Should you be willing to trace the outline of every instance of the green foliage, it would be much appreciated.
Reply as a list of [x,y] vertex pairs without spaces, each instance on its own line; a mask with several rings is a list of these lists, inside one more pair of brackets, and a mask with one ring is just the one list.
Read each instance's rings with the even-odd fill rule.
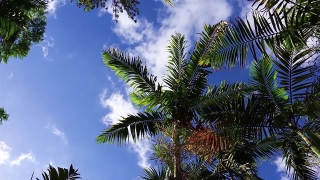
[[46,0],[2,0],[0,3],[0,64],[2,61],[6,64],[10,57],[19,58],[25,57],[28,53],[32,44],[38,43],[41,41],[45,31],[46,21],[45,15],[46,13]]
[[[169,53],[169,61],[167,67],[168,71],[168,75],[164,77],[162,86],[158,81],[157,77],[149,73],[147,67],[143,65],[139,57],[130,57],[119,50],[112,47],[103,52],[104,64],[109,67],[122,79],[132,87],[131,99],[138,106],[146,111],[135,115],[133,114],[122,117],[118,123],[108,128],[97,138],[97,142],[102,143],[111,143],[122,144],[128,142],[131,137],[135,141],[142,138],[158,135],[168,139],[165,141],[158,141],[154,148],[156,156],[163,160],[164,165],[168,166],[175,177],[187,177],[191,176],[194,171],[188,170],[192,164],[188,156],[192,154],[195,149],[188,150],[188,138],[193,131],[200,130],[205,127],[212,126],[212,133],[216,133],[214,142],[207,140],[202,141],[196,140],[215,147],[218,153],[212,153],[212,158],[218,160],[211,163],[215,171],[207,171],[206,167],[201,165],[201,173],[213,174],[218,177],[223,174],[227,177],[231,174],[235,177],[258,177],[257,172],[257,166],[251,165],[260,158],[267,158],[271,156],[268,148],[255,149],[256,141],[245,143],[249,146],[241,145],[242,139],[237,135],[246,134],[252,137],[247,127],[242,129],[232,126],[236,121],[231,120],[235,115],[237,108],[244,108],[248,113],[244,115],[239,113],[239,117],[250,117],[252,109],[262,110],[255,107],[238,106],[244,104],[246,95],[254,90],[254,89],[242,83],[228,83],[224,81],[219,85],[213,86],[208,86],[207,81],[207,77],[212,73],[205,67],[199,65],[201,59],[205,56],[208,46],[204,43],[197,43],[193,51],[188,58],[185,51],[187,42],[181,34],[174,34],[171,38],[167,49]],[[250,164],[250,171],[243,170],[243,173],[236,173],[239,166],[248,166],[244,164]],[[226,146],[225,142],[218,140],[222,138],[226,138],[233,144],[239,144],[239,146]],[[231,119],[227,127],[219,125],[224,121],[223,117]],[[258,120],[254,124],[256,129],[261,124]],[[246,153],[248,155],[234,155],[235,151],[237,154]],[[219,153],[225,153],[221,157]],[[167,157],[167,159],[163,158],[163,155]],[[150,171],[155,174],[155,170]],[[241,157],[247,158],[247,161]],[[180,173],[180,176],[176,172]]]
[[[138,5],[140,4],[139,0],[109,0],[112,1],[110,6],[112,7],[112,11],[115,19],[117,23],[117,21],[119,17],[119,13],[124,13],[122,12],[126,11],[129,17],[136,22],[136,16],[139,15],[139,10]],[[108,0],[70,0],[71,2],[75,1],[76,2],[78,7],[81,8],[83,8],[85,11],[89,11],[98,8],[104,8],[108,9],[109,7],[106,5]]]
[[3,121],[7,121],[9,117],[9,116],[4,109],[5,108],[0,108],[0,125],[1,125]]
[[152,167],[143,169],[143,173],[144,173],[140,178],[143,180],[167,180],[166,177],[167,179],[170,175],[170,171],[167,167],[163,166],[158,167],[158,170],[156,170],[156,169]]
[[135,142],[139,139],[146,136],[153,136],[159,133],[156,127],[156,124],[164,120],[164,118],[162,114],[154,112],[155,113],[139,113],[136,115],[129,115],[126,117],[120,120],[120,122],[105,130],[104,130],[102,134],[97,137],[97,142],[100,143],[105,143],[107,142],[112,143],[116,143],[120,145],[128,142],[131,137],[134,142]]
[[[79,172],[78,174],[78,169],[74,169],[72,163],[69,168],[69,169],[58,167],[57,168],[57,169],[50,165],[49,166],[47,170],[49,172],[42,172],[42,174],[43,180],[72,180],[81,179]],[[36,178],[36,180],[41,180],[38,178]]]
[[[319,19],[319,13],[320,6],[317,0],[306,0],[295,3],[291,1],[285,1],[261,0],[260,5],[261,8],[265,8],[269,11],[262,12],[259,10],[254,11],[252,15],[254,23],[251,25],[248,19],[242,19],[238,18],[235,22],[229,22],[217,31],[216,29],[221,26],[221,22],[214,26],[206,25],[205,30],[202,34],[202,38],[198,43],[205,44],[210,44],[208,51],[202,60],[202,64],[210,66],[214,68],[220,68],[224,66],[233,67],[238,60],[240,67],[245,67],[249,49],[255,60],[258,60],[259,53],[266,55],[268,54],[267,47],[274,50],[275,46],[280,46],[285,39],[292,47],[306,45],[306,41],[313,36],[319,31],[319,21],[314,19]],[[280,7],[275,6],[279,2]],[[259,0],[256,1],[258,4]]]

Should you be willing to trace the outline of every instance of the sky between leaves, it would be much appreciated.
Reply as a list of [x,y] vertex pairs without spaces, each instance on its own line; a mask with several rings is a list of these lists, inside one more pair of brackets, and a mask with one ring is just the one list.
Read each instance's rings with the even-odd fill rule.
[[[0,126],[0,180],[17,180],[30,178],[33,171],[38,178],[41,172],[49,163],[54,166],[67,167],[72,163],[78,168],[83,179],[109,179],[124,180],[137,179],[141,172],[141,168],[153,165],[149,158],[151,154],[151,140],[146,140],[120,147],[94,143],[96,136],[107,126],[117,123],[119,117],[138,112],[127,98],[130,88],[118,79],[102,62],[101,51],[110,46],[118,47],[134,55],[139,55],[146,63],[152,73],[160,77],[165,73],[165,67],[167,60],[166,46],[171,34],[178,32],[184,34],[190,43],[188,47],[193,47],[194,41],[198,39],[204,24],[213,24],[223,20],[228,21],[237,16],[244,17],[250,10],[251,4],[244,1],[230,0],[176,0],[174,8],[165,6],[161,0],[141,0],[140,9],[141,13],[136,24],[125,14],[121,14],[117,25],[112,19],[111,11],[103,9],[88,12],[84,12],[66,0],[52,0],[48,6],[48,23],[44,41],[32,47],[29,56],[22,60],[10,59],[8,65],[0,64],[0,107],[4,107],[10,115],[9,121]],[[280,157],[275,157],[274,162],[266,162],[261,165],[261,176],[266,179],[288,179],[285,173],[284,163]],[[235,69],[230,71],[224,70],[214,73],[209,79],[211,83],[218,83],[225,79],[232,82],[237,81],[246,81],[248,77],[248,69],[241,70]]]

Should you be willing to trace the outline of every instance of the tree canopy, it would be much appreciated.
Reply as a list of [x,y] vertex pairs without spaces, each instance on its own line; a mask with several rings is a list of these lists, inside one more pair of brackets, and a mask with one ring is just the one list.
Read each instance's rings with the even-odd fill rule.
[[46,23],[46,0],[1,0],[0,3],[0,63],[2,62],[6,63],[10,57],[19,58],[26,57],[30,49],[31,45],[38,43],[42,40],[45,31]]

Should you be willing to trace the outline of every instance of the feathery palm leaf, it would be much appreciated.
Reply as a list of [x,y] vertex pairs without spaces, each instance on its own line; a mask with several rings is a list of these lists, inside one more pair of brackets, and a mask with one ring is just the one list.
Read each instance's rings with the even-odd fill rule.
[[143,169],[144,173],[143,176],[139,177],[143,180],[166,180],[166,178],[170,176],[170,172],[168,168],[169,167],[163,166],[158,167],[158,170],[157,170],[153,167]]
[[[253,56],[257,61],[258,57],[258,53],[267,54],[266,44],[273,50],[275,45],[280,45],[285,39],[289,39],[293,46],[296,44],[306,44],[307,39],[312,36],[315,29],[315,25],[311,25],[310,19],[306,18],[301,18],[307,11],[308,6],[304,9],[295,10],[295,9],[284,10],[280,13],[276,11],[266,13],[268,17],[266,17],[258,11],[252,12],[254,23],[252,26],[249,21],[240,18],[235,22],[228,23],[226,27],[221,29],[215,36],[213,41],[207,38],[213,36],[216,26],[205,26],[205,30],[202,34],[202,38],[198,43],[213,43],[208,50],[207,55],[202,59],[201,64],[209,65],[214,68],[221,68],[222,66],[233,67],[235,66],[236,61],[239,61],[240,67],[246,67],[248,52],[249,49]],[[320,23],[316,22],[318,26]]]
[[292,48],[283,46],[276,47],[276,54],[277,60],[273,61],[277,67],[277,71],[279,74],[280,84],[280,88],[284,88],[288,94],[292,104],[294,101],[305,97],[306,90],[309,89],[312,84],[312,80],[313,74],[311,70],[313,66],[306,63],[311,57],[312,53],[312,49],[304,49],[297,53],[293,52]]
[[283,159],[284,159],[286,163],[287,172],[291,173],[293,168],[292,177],[294,180],[303,179],[314,179],[314,180],[318,179],[317,177],[317,173],[313,170],[308,161],[308,151],[303,144],[305,143],[303,142],[296,137],[288,137],[284,139],[282,139],[283,146],[282,144]]
[[250,74],[251,80],[250,78],[249,84],[253,87],[255,87],[257,91],[263,95],[264,95],[266,99],[273,103],[276,108],[279,109],[287,102],[288,97],[286,91],[282,88],[278,88],[276,79],[277,75],[277,72],[274,67],[270,56],[264,56],[259,62],[255,61],[253,62],[251,67],[250,68]]
[[135,90],[131,94],[132,99],[135,104],[140,106],[144,106],[148,105],[149,107],[152,103],[152,108],[159,104],[162,87],[157,81],[157,77],[149,73],[147,67],[143,65],[141,59],[137,57],[132,58],[119,50],[115,48],[111,47],[103,53],[104,64],[109,67],[122,79],[131,86]]
[[156,124],[162,122],[160,121],[164,121],[165,117],[160,113],[155,112],[151,113],[139,113],[136,115],[129,115],[126,117],[120,120],[119,123],[112,125],[112,127],[105,130],[97,138],[97,142],[99,143],[103,143],[107,142],[111,144],[112,143],[116,143],[120,145],[127,142],[128,142],[131,137],[134,142],[141,138],[148,136],[153,136],[157,134],[158,132],[156,128]]

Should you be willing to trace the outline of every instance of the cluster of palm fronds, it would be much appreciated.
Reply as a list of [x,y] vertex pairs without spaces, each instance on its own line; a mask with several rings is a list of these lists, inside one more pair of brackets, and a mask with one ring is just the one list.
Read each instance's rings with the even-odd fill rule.
[[[317,174],[312,168],[311,156],[315,159],[320,159],[320,83],[317,71],[318,67],[320,13],[320,2],[316,0],[256,0],[254,4],[256,8],[252,13],[253,23],[246,19],[238,19],[234,22],[221,22],[215,25],[206,25],[200,40],[196,44],[192,53],[188,57],[185,51],[186,43],[184,36],[178,34],[172,35],[168,48],[169,55],[168,74],[161,85],[156,76],[149,73],[147,68],[139,57],[131,57],[117,49],[111,48],[103,52],[104,63],[134,88],[131,97],[133,102],[146,111],[122,117],[119,123],[105,130],[96,140],[100,143],[125,143],[131,138],[135,140],[148,136],[165,137],[155,142],[155,156],[163,160],[163,166],[158,173],[154,168],[144,170],[145,174],[142,179],[204,179],[260,179],[258,171],[259,162],[263,159],[270,159],[279,154],[283,156],[288,171],[292,170],[292,179],[317,179]],[[224,81],[218,85],[209,86],[207,79],[212,72],[211,68],[218,69],[225,67],[235,67],[237,62],[242,69],[250,62],[250,77],[248,83],[229,83]],[[252,57],[253,61],[249,62],[248,57]],[[190,158],[184,158],[186,153]],[[310,44],[312,38],[315,42]],[[189,156],[189,152],[195,156]]]
[[[42,175],[43,180],[74,180],[81,179],[79,172],[78,174],[78,169],[74,169],[72,163],[69,168],[69,169],[58,167],[57,168],[57,169],[50,165],[49,166],[47,169],[48,172],[44,172],[44,170],[41,175]],[[32,173],[31,180],[33,180],[34,173],[33,175]],[[36,180],[41,180],[38,178],[36,178]]]

